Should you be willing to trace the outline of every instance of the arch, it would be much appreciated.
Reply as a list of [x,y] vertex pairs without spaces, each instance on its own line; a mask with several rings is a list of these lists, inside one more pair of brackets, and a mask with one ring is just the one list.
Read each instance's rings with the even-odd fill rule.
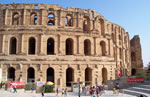
[[54,75],[54,69],[50,67],[47,69],[47,81],[55,82],[54,81],[54,77],[55,73]]
[[49,13],[48,16],[48,21],[47,25],[52,26],[56,25],[55,24],[55,17],[54,13]]
[[18,12],[14,12],[12,18],[12,25],[19,25],[19,16]]
[[28,54],[32,54],[31,55],[35,54],[36,45],[36,41],[34,37],[30,37],[29,40],[29,45]]
[[68,68],[66,71],[66,86],[71,86],[71,82],[74,81],[74,70],[72,68]]
[[28,67],[27,74],[27,82],[35,82],[35,72],[34,68],[30,67],[29,69]]
[[107,82],[107,69],[106,68],[102,68],[102,83],[106,84]]
[[134,68],[133,67],[131,72],[133,77],[134,76],[136,75],[136,69]]
[[121,60],[122,58],[122,50],[123,49],[119,48],[119,52],[120,56],[119,54]]
[[100,22],[100,28],[101,34],[103,37],[105,33],[105,29],[104,20],[100,18],[99,20]]
[[92,69],[88,67],[85,69],[85,82],[86,84],[90,84],[92,81]]
[[105,56],[106,54],[106,43],[103,41],[100,42],[101,52],[102,56]]
[[53,56],[54,52],[54,45],[55,47],[54,39],[53,38],[49,38],[47,41],[47,53],[48,55],[52,54]]
[[67,14],[65,18],[65,26],[73,26],[73,16],[71,14]]
[[90,20],[88,16],[84,16],[83,19],[83,32],[87,32],[87,34],[90,30]]
[[9,50],[10,54],[16,54],[17,46],[17,39],[14,37],[13,36],[10,40],[10,45]]
[[32,12],[30,16],[30,24],[32,25],[36,25],[37,23],[37,14],[33,12]]
[[66,41],[66,55],[73,55],[73,40],[70,38],[69,37]]
[[84,54],[87,55],[91,55],[91,43],[89,39],[85,39],[87,40],[84,40]]
[[7,74],[8,81],[15,81],[15,69],[13,67],[9,67],[8,70],[8,76]]
[[136,61],[136,56],[135,52],[131,52],[131,61],[134,62]]

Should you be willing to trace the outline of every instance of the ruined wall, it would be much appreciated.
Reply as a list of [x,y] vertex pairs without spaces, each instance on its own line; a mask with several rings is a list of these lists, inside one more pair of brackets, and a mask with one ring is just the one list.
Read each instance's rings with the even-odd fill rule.
[[136,35],[130,40],[131,50],[131,63],[132,71],[132,75],[134,75],[138,72],[143,72],[143,63],[142,54],[142,50],[139,36],[137,35]]

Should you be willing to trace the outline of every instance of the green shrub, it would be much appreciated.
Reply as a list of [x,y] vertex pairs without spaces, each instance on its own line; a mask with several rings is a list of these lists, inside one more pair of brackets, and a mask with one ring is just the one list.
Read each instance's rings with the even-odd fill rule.
[[8,82],[5,82],[4,86],[5,84],[5,90],[7,90],[8,86]]
[[31,88],[36,89],[36,87],[35,83],[29,83],[25,84],[25,85],[24,89],[27,90],[31,90]]
[[55,85],[45,85],[45,91],[46,93],[51,92],[53,92],[54,86]]
[[145,74],[143,72],[140,72],[136,73],[136,78],[145,78]]

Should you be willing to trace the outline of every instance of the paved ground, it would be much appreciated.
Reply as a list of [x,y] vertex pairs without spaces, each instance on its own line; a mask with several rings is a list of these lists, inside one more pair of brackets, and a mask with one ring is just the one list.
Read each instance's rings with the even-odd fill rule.
[[[124,89],[124,94],[120,93],[118,94],[120,95],[113,94],[113,91],[107,90],[104,92],[106,93],[99,97],[138,97],[142,94],[146,96],[146,97],[150,97],[150,85],[139,85],[137,86],[133,86],[127,89]],[[9,91],[6,91],[1,89],[0,92],[0,97],[42,97],[40,93],[32,93],[29,91],[24,92],[23,90],[18,91],[17,93],[13,93]],[[44,97],[56,97],[56,94],[54,93],[46,93]],[[70,92],[69,92],[67,97],[78,97],[77,94]],[[81,95],[81,97],[92,97],[90,96],[85,96]],[[61,93],[60,92],[59,97],[61,97]]]
[[[42,97],[41,94],[37,93],[32,93],[28,91],[29,92],[18,91],[17,93],[7,92],[9,91],[0,90],[0,97]],[[121,92],[118,96],[115,94],[114,95],[112,91],[106,91],[104,92],[106,93],[99,97],[137,97],[135,96],[124,94],[122,96]],[[54,93],[46,93],[44,97],[56,97],[56,94]],[[69,92],[67,97],[78,97],[77,94],[75,94],[71,92]],[[80,97],[92,97],[90,96],[83,96],[83,95]],[[61,94],[59,94],[59,97],[61,97]]]

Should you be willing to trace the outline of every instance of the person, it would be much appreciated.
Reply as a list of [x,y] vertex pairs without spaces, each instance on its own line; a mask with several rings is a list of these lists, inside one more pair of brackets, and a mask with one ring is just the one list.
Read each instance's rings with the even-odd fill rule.
[[3,81],[1,81],[1,89],[3,86]]
[[62,93],[61,97],[64,95],[64,88],[62,88]]
[[31,93],[33,93],[34,88],[31,88]]
[[56,97],[58,97],[59,91],[57,87],[56,92]]
[[42,93],[42,97],[44,97],[45,90],[45,86],[43,84]]
[[141,93],[140,97],[144,97]]
[[117,91],[117,94],[119,94],[120,87],[119,83],[116,83],[116,87],[115,87]]
[[17,94],[16,85],[14,85],[14,86],[14,94],[16,92]]
[[65,93],[65,97],[67,97],[67,88],[65,88],[64,95]]

